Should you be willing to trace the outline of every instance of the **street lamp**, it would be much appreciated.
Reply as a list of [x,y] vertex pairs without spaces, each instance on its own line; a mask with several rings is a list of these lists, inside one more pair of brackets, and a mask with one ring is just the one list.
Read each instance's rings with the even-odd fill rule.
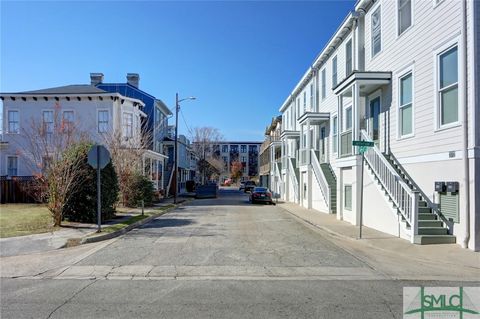
[[174,199],[174,203],[177,204],[177,196],[179,184],[178,181],[178,113],[180,109],[180,102],[187,100],[194,100],[197,98],[192,96],[187,98],[179,99],[178,93],[176,93],[176,115],[175,134],[174,161],[175,186]]

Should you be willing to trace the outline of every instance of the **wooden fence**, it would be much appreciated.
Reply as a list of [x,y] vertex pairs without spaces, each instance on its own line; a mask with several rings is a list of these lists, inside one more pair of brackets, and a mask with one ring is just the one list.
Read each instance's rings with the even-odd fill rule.
[[0,176],[0,204],[9,203],[35,203],[36,201],[34,197],[30,195],[27,191],[29,183],[33,182],[34,176],[15,176],[8,178],[5,176]]

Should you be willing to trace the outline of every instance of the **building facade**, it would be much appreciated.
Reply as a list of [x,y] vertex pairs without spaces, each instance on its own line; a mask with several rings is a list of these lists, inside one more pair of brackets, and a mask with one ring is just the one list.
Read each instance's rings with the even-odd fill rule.
[[215,145],[211,146],[224,164],[224,170],[220,173],[219,182],[222,183],[231,178],[231,167],[234,162],[240,162],[242,165],[242,175],[241,180],[243,181],[252,179],[257,181],[259,177],[259,153],[262,142],[237,142],[223,141]]
[[[281,158],[281,143],[280,139],[281,129],[281,123],[282,117],[278,116],[273,118],[270,125],[266,128],[265,135],[265,139],[260,148],[260,155],[259,183],[262,187],[266,187],[275,192],[276,193],[274,185],[275,181],[275,176],[271,176],[271,172],[275,171],[277,163]],[[277,180],[278,183],[278,177]]]
[[[40,143],[44,143],[46,148],[55,143],[56,136],[63,134],[84,134],[93,142],[107,145],[118,137],[119,147],[130,147],[142,138],[142,120],[147,116],[142,110],[145,104],[140,100],[117,93],[112,93],[98,88],[93,85],[69,85],[67,86],[25,92],[0,94],[3,104],[3,119],[2,154],[0,158],[0,173],[7,178],[11,178],[15,176],[30,176],[41,173],[43,167],[48,165],[49,158],[39,158],[36,149]],[[159,153],[146,149],[143,155],[142,169],[145,174],[150,177],[157,190],[162,184],[162,176],[158,173],[166,157]],[[74,128],[75,132],[68,132]]]
[[[401,0],[359,0],[355,6],[355,10],[348,15],[280,108],[282,115],[282,159],[276,170],[272,165],[272,175],[277,174],[283,199],[320,212],[336,214],[337,218],[359,226],[363,206],[363,224],[381,231],[407,239],[417,244],[442,243],[457,243],[475,250],[480,250],[480,212],[479,145],[480,139],[479,84],[479,37],[480,3],[476,1],[437,0],[429,1]],[[351,145],[358,140],[372,141],[374,146],[364,149]]]

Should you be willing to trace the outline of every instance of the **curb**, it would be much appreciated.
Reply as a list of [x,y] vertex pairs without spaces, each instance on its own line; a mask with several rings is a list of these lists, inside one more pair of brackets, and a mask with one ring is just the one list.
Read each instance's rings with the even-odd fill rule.
[[[78,241],[78,245],[98,242],[118,237],[128,232],[133,229],[141,226],[150,222],[154,219],[165,214],[170,212],[174,210],[188,202],[192,201],[192,199],[187,199],[182,202],[177,204],[176,206],[172,207],[143,219],[114,232],[106,234],[102,234],[97,236],[87,237],[82,238]],[[67,239],[67,243],[66,247],[72,247],[68,245],[68,241],[74,241],[79,239],[72,238],[68,240]]]

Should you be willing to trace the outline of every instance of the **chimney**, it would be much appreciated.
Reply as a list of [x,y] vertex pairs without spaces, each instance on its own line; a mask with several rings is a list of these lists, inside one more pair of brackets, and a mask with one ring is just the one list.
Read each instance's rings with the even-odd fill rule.
[[94,86],[103,82],[104,74],[102,73],[90,73],[91,85],[93,85]]
[[139,74],[135,73],[127,73],[127,83],[137,88],[139,88]]

